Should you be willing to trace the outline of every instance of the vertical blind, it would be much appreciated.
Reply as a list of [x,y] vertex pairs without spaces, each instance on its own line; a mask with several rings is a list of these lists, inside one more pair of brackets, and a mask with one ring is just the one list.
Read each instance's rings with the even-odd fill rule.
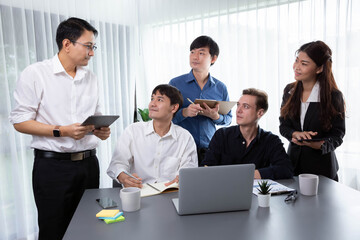
[[56,29],[60,22],[72,16],[80,17],[88,21],[98,30],[99,34],[96,40],[98,48],[88,67],[98,76],[100,97],[103,114],[119,114],[120,118],[111,128],[112,134],[109,139],[100,143],[97,154],[99,159],[101,172],[100,187],[111,187],[112,182],[110,178],[105,175],[117,138],[123,129],[133,121],[134,111],[135,76],[136,50],[133,44],[136,40],[136,2],[130,1],[104,1],[80,0],[75,1],[17,0],[8,1],[0,0],[0,96],[1,100],[0,111],[0,222],[0,239],[36,239],[38,230],[37,223],[37,214],[32,192],[32,180],[33,150],[29,148],[31,136],[16,132],[8,119],[9,113],[14,106],[13,93],[18,76],[25,67],[33,63],[53,57],[58,51],[55,41]]
[[[29,64],[49,58],[58,53],[55,41],[56,28],[61,21],[73,16],[86,19],[100,31],[97,40],[98,49],[88,67],[99,77],[102,107],[105,114],[119,114],[120,118],[112,128],[112,134],[109,140],[100,143],[98,153],[101,169],[101,187],[111,187],[111,180],[107,177],[106,172],[117,138],[125,127],[134,121],[134,109],[148,107],[151,91],[157,84],[169,82],[171,78],[190,71],[189,60],[189,46],[194,39],[201,35],[209,35],[219,44],[220,52],[218,60],[210,69],[211,74],[222,81],[227,85],[231,100],[237,101],[244,88],[253,87],[265,90],[269,95],[269,110],[260,122],[261,127],[279,135],[278,120],[283,87],[294,80],[292,68],[296,50],[304,43],[315,40],[323,40],[333,49],[333,71],[340,90],[344,93],[347,106],[346,123],[347,132],[342,146],[336,150],[340,166],[339,176],[341,182],[360,190],[360,150],[359,127],[360,113],[357,109],[356,98],[357,91],[360,87],[360,66],[358,58],[360,54],[360,1],[352,0],[184,0],[75,0],[0,0],[0,119],[0,239],[36,239],[38,230],[36,210],[32,194],[31,175],[33,160],[32,151],[29,147],[31,136],[16,132],[8,121],[8,116],[14,104],[12,95],[19,73]],[[287,146],[287,139],[282,139]]]

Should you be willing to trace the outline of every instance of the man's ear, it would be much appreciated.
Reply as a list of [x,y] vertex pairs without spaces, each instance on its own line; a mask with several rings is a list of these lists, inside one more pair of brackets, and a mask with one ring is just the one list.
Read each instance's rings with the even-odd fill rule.
[[316,73],[317,74],[321,74],[319,73],[323,72],[323,65],[319,67],[318,66]]
[[63,50],[64,48],[65,52],[69,52],[70,51],[69,48],[72,43],[69,39],[64,39],[62,42]]
[[257,116],[259,120],[265,113],[264,109],[259,109],[257,112]]
[[179,108],[179,104],[174,104],[173,103],[171,112],[174,114]]
[[212,56],[211,63],[212,64],[214,64],[216,61],[218,57],[219,56],[216,55]]

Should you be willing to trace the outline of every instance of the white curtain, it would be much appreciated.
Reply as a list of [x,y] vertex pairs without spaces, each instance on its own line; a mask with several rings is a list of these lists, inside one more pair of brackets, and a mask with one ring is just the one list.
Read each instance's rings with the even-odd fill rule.
[[[360,54],[360,0],[181,0],[0,0],[0,119],[0,239],[36,239],[38,229],[36,210],[33,198],[31,182],[31,173],[33,161],[32,151],[29,147],[30,137],[16,132],[8,121],[8,116],[13,106],[13,92],[18,75],[27,65],[51,57],[58,51],[54,40],[57,26],[64,19],[74,16],[86,19],[100,31],[97,40],[98,49],[89,66],[97,75],[101,83],[100,88],[104,114],[119,114],[120,118],[112,128],[112,135],[110,139],[101,143],[98,149],[101,166],[101,187],[111,187],[111,181],[105,174],[117,138],[123,129],[133,121],[135,104],[141,108],[147,107],[152,89],[158,84],[168,82],[171,78],[190,71],[189,60],[189,46],[194,39],[202,34],[211,36],[220,45],[220,55],[215,65],[210,68],[211,74],[224,82],[227,86],[231,100],[237,101],[244,88],[255,87],[268,91],[270,108],[260,123],[261,127],[278,134],[278,120],[282,91],[286,84],[293,81],[292,64],[294,60],[294,54],[301,44],[318,39],[326,42],[333,50],[334,74],[339,87],[344,94],[347,106],[347,131],[343,144],[337,151],[340,167],[340,181],[352,187],[360,189],[360,146],[359,128],[360,112],[356,110],[356,95],[360,87],[360,64],[358,58]],[[287,140],[282,140],[287,146]],[[134,96],[136,87],[136,100]]]
[[135,74],[137,50],[136,45],[137,12],[136,1],[62,0],[58,1],[50,0],[0,0],[0,97],[1,101],[0,110],[0,215],[0,239],[37,239],[37,214],[32,191],[32,178],[33,152],[29,145],[31,137],[17,132],[9,122],[8,117],[13,105],[13,93],[19,73],[27,66],[35,62],[53,57],[58,51],[55,41],[56,30],[59,23],[70,17],[78,17],[89,21],[99,32],[97,39],[98,48],[88,67],[97,75],[100,83],[100,99],[102,103],[102,113],[107,114],[118,114],[121,118],[111,127],[112,135],[108,140],[100,143],[97,154],[100,162],[100,187],[112,187],[112,182],[106,172],[117,138],[124,127],[133,122],[134,114]]
[[[278,129],[279,123],[278,119],[283,90],[287,83],[294,81],[292,67],[295,57],[295,51],[303,44],[310,41],[321,40],[327,43],[333,51],[333,70],[338,87],[344,93],[347,108],[346,117],[346,125],[347,131],[342,146],[337,149],[336,153],[340,164],[339,177],[341,182],[356,189],[360,189],[360,131],[359,127],[360,113],[357,106],[357,97],[360,87],[360,63],[359,59],[360,49],[360,1],[356,0],[242,0],[184,0],[180,1],[172,0],[154,0],[141,2],[139,6],[139,20],[141,43],[140,51],[142,59],[144,85],[137,87],[137,99],[138,105],[146,106],[152,88],[159,83],[168,82],[172,78],[190,71],[189,60],[189,46],[194,39],[201,35],[209,35],[219,44],[220,54],[217,61],[210,69],[211,74],[227,84],[230,100],[237,101],[243,89],[253,87],[265,90],[269,95],[269,110],[260,122],[261,127],[274,133],[280,135]],[[289,143],[286,139],[282,138],[286,148]]]

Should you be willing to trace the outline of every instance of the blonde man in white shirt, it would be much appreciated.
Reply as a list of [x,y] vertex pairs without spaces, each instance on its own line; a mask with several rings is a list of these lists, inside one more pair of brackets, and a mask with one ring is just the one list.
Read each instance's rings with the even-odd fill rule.
[[[56,37],[59,52],[51,59],[36,63],[29,66],[23,71],[18,80],[14,94],[15,106],[10,115],[10,120],[16,130],[34,136],[31,145],[35,152],[35,158],[33,170],[33,188],[35,200],[38,211],[39,239],[62,239],[67,227],[85,189],[99,187],[99,166],[95,148],[97,147],[98,139],[105,140],[110,136],[110,128],[94,129],[94,126],[83,126],[79,125],[90,115],[100,115],[97,77],[85,67],[90,59],[94,54],[97,30],[86,21],[76,18],[69,18],[58,26]],[[94,135],[85,135],[92,131]]]
[[127,127],[119,138],[118,143],[107,172],[110,177],[118,181],[125,187],[142,187],[142,183],[147,183],[164,182],[169,181],[169,183],[178,182],[178,173],[180,168],[187,167],[197,167],[198,165],[196,146],[195,142],[191,134],[183,128],[172,123],[172,119],[175,114],[182,105],[183,99],[179,90],[167,84],[163,84],[158,86],[153,90],[149,107],[149,116],[153,121],[134,123]]

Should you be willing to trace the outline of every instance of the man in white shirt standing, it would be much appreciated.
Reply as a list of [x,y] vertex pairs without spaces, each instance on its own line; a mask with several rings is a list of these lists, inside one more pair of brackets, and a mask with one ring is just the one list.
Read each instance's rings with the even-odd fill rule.
[[[99,165],[95,150],[99,139],[104,140],[110,136],[110,128],[94,129],[94,126],[81,126],[81,122],[91,115],[100,115],[97,77],[85,67],[90,59],[94,54],[97,30],[86,21],[76,18],[69,18],[58,26],[56,37],[59,52],[51,59],[36,63],[29,66],[20,74],[14,94],[15,106],[10,115],[10,120],[16,130],[33,136],[31,146],[34,150],[35,157],[33,171],[33,190],[36,204],[38,211],[39,239],[62,239],[68,225],[85,189],[99,187]],[[90,131],[94,135],[86,135]]]
[[158,86],[153,90],[149,106],[149,116],[153,120],[148,122],[140,122],[134,123],[127,127],[120,137],[107,172],[110,177],[121,183],[125,187],[142,187],[142,183],[152,183],[169,181],[169,183],[178,182],[178,177],[179,169],[185,167],[197,167],[198,165],[196,146],[195,142],[191,134],[183,128],[172,123],[172,118],[182,105],[183,99],[179,90],[167,84],[163,84]]

